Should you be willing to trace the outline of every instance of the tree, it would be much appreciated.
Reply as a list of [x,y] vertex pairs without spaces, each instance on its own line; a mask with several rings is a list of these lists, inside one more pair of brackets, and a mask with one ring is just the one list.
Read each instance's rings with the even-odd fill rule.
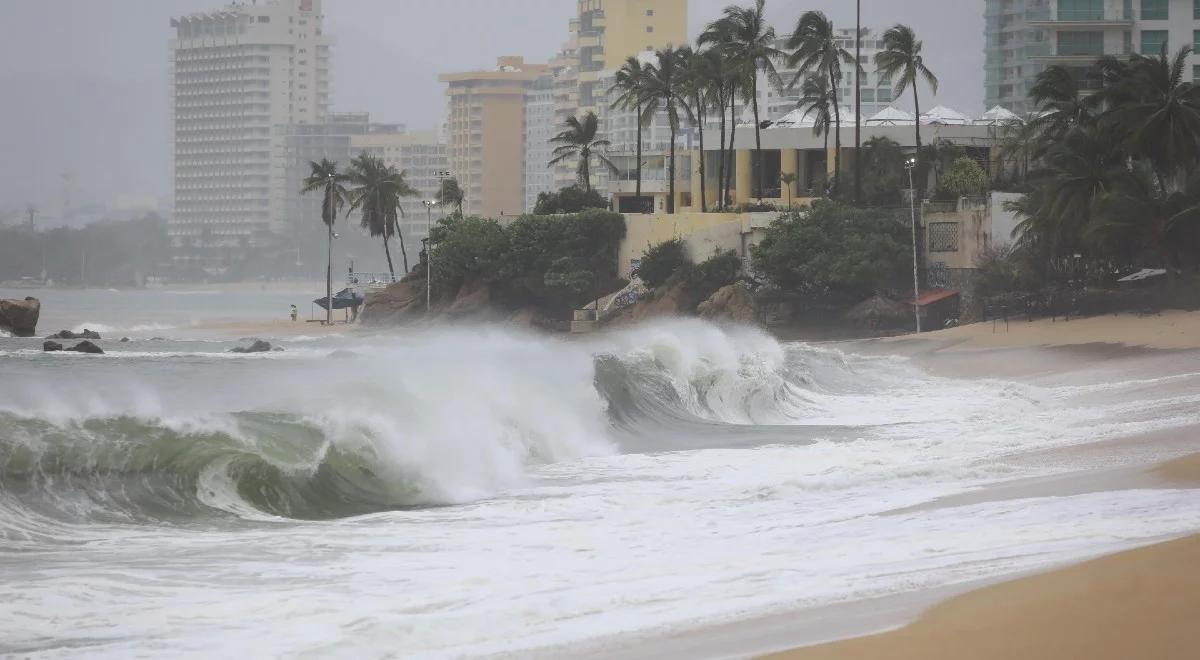
[[711,57],[709,53],[697,52],[685,47],[681,52],[685,72],[683,85],[685,97],[689,100],[697,128],[699,140],[699,157],[698,170],[700,181],[700,204],[702,212],[707,212],[707,194],[704,140],[704,131],[706,120],[706,110],[710,105],[710,96],[713,80],[717,74],[715,68],[718,58]]
[[655,289],[666,283],[672,276],[691,265],[691,260],[687,253],[686,246],[681,238],[673,238],[656,245],[649,246],[641,259],[637,269],[637,275],[650,289]]
[[344,184],[349,180],[349,176],[338,171],[337,163],[323,158],[320,162],[310,161],[311,174],[304,180],[301,193],[309,193],[319,190],[323,191],[322,212],[322,220],[327,228],[327,305],[326,324],[332,324],[332,249],[333,227],[339,212],[348,203],[349,193]]
[[762,159],[761,128],[758,99],[758,72],[762,71],[769,82],[778,88],[782,86],[773,61],[784,54],[775,47],[776,35],[774,28],[768,25],[765,15],[765,0],[755,0],[752,7],[727,6],[723,12],[728,32],[730,55],[746,67],[749,86],[745,91],[753,111],[755,130],[755,157],[759,174],[757,178],[756,196],[760,201],[763,196],[763,181],[765,177],[765,167]]
[[547,215],[577,213],[590,208],[608,209],[608,203],[603,196],[593,190],[587,191],[575,185],[556,192],[545,192],[539,193],[533,213],[537,215]]
[[661,109],[667,116],[670,135],[668,176],[669,194],[667,202],[668,213],[675,214],[676,137],[679,130],[681,112],[690,115],[686,97],[685,79],[686,73],[681,51],[671,48],[656,51],[656,61],[646,65],[642,100],[643,112],[648,119],[652,119]]
[[599,127],[598,119],[594,112],[588,111],[581,121],[577,116],[568,117],[564,125],[564,130],[549,141],[559,145],[553,151],[554,158],[547,165],[552,166],[572,157],[578,157],[577,177],[579,182],[587,191],[591,191],[590,165],[593,155],[603,165],[615,173],[618,169],[603,151],[612,144],[610,140],[598,138]]
[[783,173],[780,177],[781,184],[786,188],[788,201],[788,209],[792,210],[792,187],[797,179],[797,175],[794,173]]
[[955,198],[980,195],[987,187],[987,175],[982,166],[975,160],[965,156],[955,160],[945,174],[941,184],[944,190]]
[[806,77],[801,88],[801,97],[797,106],[804,111],[804,116],[814,118],[813,132],[814,136],[824,136],[823,158],[827,159],[828,151],[829,131],[833,122],[834,109],[836,105],[835,93],[830,86],[827,76],[817,74],[811,74]]
[[420,194],[404,180],[404,172],[399,172],[381,159],[364,152],[353,160],[348,175],[354,186],[349,195],[351,202],[350,213],[358,209],[361,213],[361,225],[372,237],[381,236],[391,276],[396,277],[388,243],[389,236],[398,236],[401,245],[404,273],[408,272],[407,255],[402,234],[399,230],[398,219],[403,212],[400,206],[400,197],[414,197]]
[[1113,178],[1108,190],[1100,195],[1095,203],[1093,220],[1086,234],[1109,251],[1120,249],[1126,261],[1141,260],[1156,261],[1172,270],[1180,265],[1182,253],[1188,248],[1195,249],[1196,228],[1200,226],[1200,174],[1193,173],[1180,190],[1162,194],[1155,169],[1148,161],[1140,161],[1130,168],[1118,172]]
[[465,196],[456,178],[451,177],[441,180],[440,187],[436,197],[439,204],[444,208],[448,205],[454,205],[459,216],[463,216],[463,204]]
[[794,87],[795,83],[810,72],[824,74],[828,79],[831,93],[834,97],[833,112],[835,131],[835,165],[832,192],[836,197],[841,171],[841,125],[840,104],[836,99],[837,91],[841,76],[841,64],[856,63],[847,50],[839,46],[832,21],[821,11],[809,11],[801,16],[794,31],[787,42],[787,46],[792,52],[788,59],[789,66],[796,67],[797,73],[790,86]]
[[900,201],[901,189],[907,187],[901,177],[904,169],[904,152],[898,143],[886,137],[876,136],[864,143],[861,150],[862,167],[866,175],[866,185],[864,189],[864,198],[869,205],[886,206],[895,205]]
[[[739,89],[748,88],[753,73],[741,57],[742,52],[735,43],[735,24],[727,16],[708,24],[696,42],[703,47],[717,60],[713,84],[716,88],[714,96],[721,118],[720,125],[721,137],[718,185],[721,209],[726,208],[729,203],[734,174],[734,152],[738,119],[736,108]],[[724,140],[725,134],[726,118],[728,118],[728,149]]]
[[1128,101],[1112,109],[1103,120],[1123,136],[1127,152],[1134,157],[1146,159],[1152,166],[1165,193],[1200,164],[1200,144],[1196,139],[1200,132],[1200,86],[1184,80],[1185,68],[1192,47],[1183,47],[1170,59],[1165,52],[1156,57],[1133,55],[1127,71],[1128,75],[1117,86]]
[[761,242],[750,249],[754,270],[782,289],[803,294],[809,297],[845,300],[859,300],[873,294],[902,289],[906,286],[911,260],[909,227],[885,211],[855,208],[831,200],[816,200],[810,207],[781,215],[768,227]]
[[915,33],[910,27],[899,24],[884,32],[884,49],[876,55],[876,65],[880,75],[889,77],[894,80],[893,98],[898,98],[911,86],[914,102],[916,152],[920,154],[922,148],[919,93],[919,80],[924,79],[929,85],[935,95],[938,87],[938,79],[924,63],[922,54],[923,42],[917,39]]
[[636,131],[636,184],[635,195],[640,206],[642,197],[643,139],[643,128],[646,123],[642,113],[642,99],[644,95],[645,67],[637,57],[630,56],[615,75],[614,82],[609,93],[620,92],[609,107],[635,111]]
[[[1036,76],[1034,84],[1030,89],[1030,98],[1039,110],[1039,116],[1036,121],[1045,139],[1042,145],[1048,145],[1061,138],[1074,128],[1088,125],[1094,120],[1093,113],[1098,106],[1100,98],[1083,94],[1076,77],[1069,68],[1061,65],[1054,65],[1046,68]],[[1045,152],[1043,148],[1037,155]]]

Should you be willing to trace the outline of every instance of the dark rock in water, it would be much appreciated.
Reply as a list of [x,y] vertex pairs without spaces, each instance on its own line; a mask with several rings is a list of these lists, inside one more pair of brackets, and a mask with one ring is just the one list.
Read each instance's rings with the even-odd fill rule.
[[248,347],[236,347],[230,350],[231,353],[256,353],[269,352],[273,349],[270,343],[260,340],[256,340]]
[[63,330],[46,338],[48,339],[77,339],[100,340],[102,336],[98,333],[85,328],[82,332],[77,333],[67,330]]
[[337,350],[332,352],[327,356],[329,359],[346,360],[357,359],[360,355],[352,351],[344,350]]
[[34,336],[40,313],[40,301],[32,297],[27,297],[23,300],[6,299],[0,300],[0,328],[18,337],[29,337]]
[[103,354],[104,352],[100,347],[90,341],[85,340],[66,350],[83,353],[94,354]]
[[149,340],[152,341],[165,341],[167,340],[163,337],[153,337]]
[[63,344],[50,340],[46,340],[43,344],[43,350],[46,352],[54,352],[63,350]]
[[132,340],[128,337],[123,337],[120,339],[120,343],[127,343],[131,341]]
[[281,347],[276,346],[271,349],[272,352],[283,352],[285,349]]

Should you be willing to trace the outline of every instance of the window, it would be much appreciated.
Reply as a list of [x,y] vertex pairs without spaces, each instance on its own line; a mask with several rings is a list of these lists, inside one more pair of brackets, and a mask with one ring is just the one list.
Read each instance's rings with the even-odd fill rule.
[[271,20],[269,16],[258,16],[257,18],[257,22],[262,23],[267,23]]
[[1193,82],[1200,85],[1200,65],[1193,65]]
[[959,225],[955,222],[930,222],[928,228],[929,252],[958,252],[959,236]]
[[1058,7],[1058,20],[1104,20],[1104,0],[1059,0]]
[[654,30],[653,26],[647,26],[646,28],[646,32],[648,33],[652,33],[655,31]]
[[1169,0],[1142,0],[1141,7],[1141,20],[1169,20]]
[[1166,51],[1168,44],[1168,31],[1164,30],[1145,30],[1141,32],[1141,54],[1149,56],[1158,56]]
[[651,17],[655,16],[655,10],[653,9],[647,9],[646,12],[646,16]]
[[1200,30],[1193,30],[1193,52],[1200,52]]
[[1104,52],[1104,33],[1100,31],[1091,32],[1060,31],[1058,35],[1058,46],[1057,55],[1075,55],[1102,56]]
[[1194,0],[1193,15],[1194,19],[1200,20],[1200,0]]

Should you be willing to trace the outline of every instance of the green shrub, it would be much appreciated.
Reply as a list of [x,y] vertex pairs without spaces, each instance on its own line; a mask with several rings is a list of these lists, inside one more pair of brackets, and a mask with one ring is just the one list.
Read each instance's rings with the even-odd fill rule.
[[830,200],[816,200],[809,208],[782,214],[769,226],[762,241],[751,249],[753,270],[782,289],[813,297],[858,300],[879,292],[886,292],[902,288],[911,268],[910,226],[888,212],[875,209],[858,209]]
[[955,160],[942,176],[940,188],[951,197],[955,198],[980,195],[985,191],[988,181],[986,172],[976,160],[968,157],[962,157]]
[[642,258],[637,270],[637,274],[648,287],[652,289],[657,288],[665,283],[674,275],[691,265],[691,261],[686,252],[686,247],[682,239],[674,238],[657,245],[649,247]]
[[538,215],[546,215],[578,213],[588,209],[608,209],[609,205],[606,199],[595,190],[585,190],[577,186],[571,186],[552,193],[539,193],[533,214]]
[[688,285],[701,299],[706,299],[718,290],[737,281],[742,268],[742,261],[733,250],[722,252],[717,250],[713,256],[691,268],[688,274]]

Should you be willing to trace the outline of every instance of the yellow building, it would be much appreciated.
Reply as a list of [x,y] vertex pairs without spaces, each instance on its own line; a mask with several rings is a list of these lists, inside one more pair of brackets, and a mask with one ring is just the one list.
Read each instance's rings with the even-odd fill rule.
[[570,25],[577,34],[580,91],[579,104],[580,112],[595,111],[594,93],[602,97],[601,90],[594,90],[600,72],[619,68],[627,58],[648,49],[655,50],[671,46],[679,47],[688,44],[687,23],[687,0],[578,0],[578,16]]
[[520,213],[524,207],[524,129],[526,92],[548,69],[546,65],[525,63],[522,57],[499,57],[495,70],[441,74],[438,79],[447,85],[449,112],[447,127],[447,158],[450,170],[464,192],[464,213],[490,217]]

